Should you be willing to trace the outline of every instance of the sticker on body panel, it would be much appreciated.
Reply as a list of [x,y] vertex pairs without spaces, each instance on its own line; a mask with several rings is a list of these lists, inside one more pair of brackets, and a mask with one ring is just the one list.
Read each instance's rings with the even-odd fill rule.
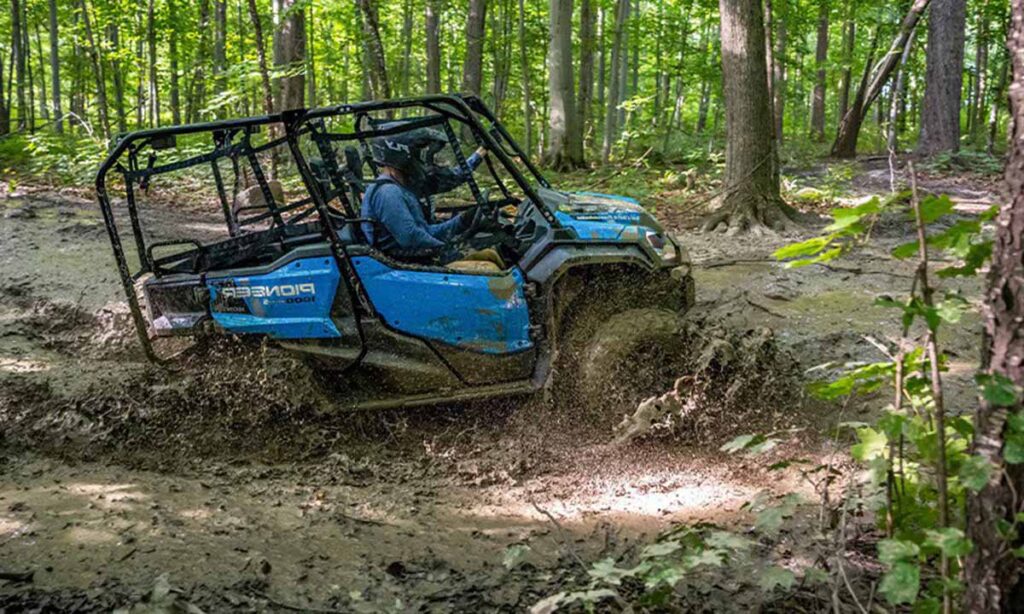
[[207,281],[210,287],[211,313],[215,322],[226,330],[237,333],[264,334],[280,339],[323,338],[341,337],[341,333],[329,316],[340,278],[336,262],[331,258],[305,258],[288,263],[270,273],[255,276],[212,278]]

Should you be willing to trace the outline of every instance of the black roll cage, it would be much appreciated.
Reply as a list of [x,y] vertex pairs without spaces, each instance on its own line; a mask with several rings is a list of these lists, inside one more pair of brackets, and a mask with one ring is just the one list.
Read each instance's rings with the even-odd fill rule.
[[[362,130],[362,122],[372,113],[421,108],[443,117],[449,140],[455,139],[447,120],[452,119],[468,126],[473,137],[488,148],[552,228],[562,227],[551,210],[513,160],[513,155],[523,163],[537,184],[548,189],[550,185],[519,145],[481,100],[475,97],[456,95],[434,95],[422,97],[338,105],[307,110],[299,109],[268,115],[143,130],[120,135],[97,172],[95,183],[97,197],[134,324],[145,353],[150,360],[160,363],[147,334],[147,327],[135,289],[135,281],[158,266],[152,248],[169,245],[191,243],[200,247],[196,241],[159,242],[146,245],[135,197],[136,184],[145,191],[152,176],[209,163],[229,233],[232,237],[239,233],[239,220],[233,215],[218,163],[224,157],[231,159],[237,182],[239,156],[246,156],[264,198],[266,213],[245,219],[246,224],[272,217],[276,228],[286,227],[282,214],[306,206],[306,210],[288,220],[293,223],[315,214],[322,234],[329,243],[354,306],[360,305],[353,273],[336,226],[350,224],[358,228],[359,218],[343,187],[342,174],[328,142],[342,140],[365,142],[367,138],[402,132],[411,129],[405,123],[391,128]],[[259,153],[286,144],[308,194],[307,198],[278,207],[257,157]],[[141,268],[133,275],[127,261],[107,190],[107,175],[112,169],[120,172],[124,179],[127,209]],[[154,150],[173,146],[175,137],[205,132],[212,133],[214,150],[157,167]],[[301,150],[299,138],[307,133],[312,135],[335,189],[325,192]],[[327,133],[324,119],[355,115],[355,132],[345,134]],[[262,126],[281,125],[277,137],[254,147],[250,139]],[[500,144],[482,123],[480,117],[484,118],[505,142]],[[148,147],[150,151],[146,166],[139,167],[139,154]],[[334,209],[328,203],[337,196],[345,211]],[[481,204],[481,195],[475,183],[470,182],[474,197]],[[466,165],[461,150],[455,146],[456,157],[460,165]],[[494,174],[493,163],[488,156],[485,160]],[[127,153],[127,166],[121,163]]]

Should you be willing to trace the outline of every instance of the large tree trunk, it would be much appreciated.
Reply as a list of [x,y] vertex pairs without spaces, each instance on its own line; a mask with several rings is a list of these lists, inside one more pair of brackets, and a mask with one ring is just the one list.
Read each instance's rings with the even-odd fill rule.
[[[855,158],[860,129],[870,106],[879,95],[898,64],[904,49],[921,16],[931,0],[914,0],[907,14],[902,21],[897,35],[888,51],[873,69],[870,80],[863,80],[855,98],[841,121],[836,139],[832,147],[832,156],[840,158]],[[872,42],[873,49],[876,41]]]
[[825,141],[825,101],[827,77],[826,66],[828,56],[829,34],[829,0],[819,0],[819,11],[815,58],[816,74],[815,84],[812,96],[811,129],[811,139],[817,142]]
[[274,65],[280,71],[285,71],[286,75],[278,78],[278,95],[276,107],[278,111],[303,108],[305,93],[305,50],[306,46],[305,15],[304,10],[292,10],[296,0],[274,0],[275,21],[276,25],[274,40]]
[[427,0],[425,12],[426,60],[426,90],[428,94],[437,94],[441,92],[441,71],[440,38],[439,34],[440,26],[440,15],[441,9],[440,0]]
[[524,147],[526,152],[531,153],[533,144],[533,115],[530,82],[529,61],[526,39],[525,22],[525,11],[524,0],[518,0],[518,12],[517,33],[519,52],[520,67],[523,96],[524,122]]
[[602,150],[602,164],[609,161],[612,148],[619,135],[619,109],[625,76],[625,63],[622,57],[627,53],[624,47],[625,29],[629,16],[630,4],[629,0],[617,0],[615,7],[614,27],[612,51],[610,62],[604,136]]
[[[975,414],[973,453],[986,458],[993,467],[990,480],[977,494],[969,496],[967,510],[967,534],[975,546],[964,564],[964,612],[999,612],[1018,611],[1024,600],[1023,565],[1009,550],[1020,545],[1020,535],[1013,544],[1003,537],[1000,524],[1014,525],[1014,515],[1024,511],[1024,464],[1006,464],[1002,452],[1008,415],[1023,410],[1024,405],[1018,397],[1014,403],[1002,405],[983,399]],[[1013,77],[1010,88],[1011,134],[1011,149],[1005,172],[1009,202],[1002,206],[996,225],[996,234],[984,306],[985,336],[982,368],[983,372],[1008,378],[1018,388],[1024,385],[1024,328],[1020,325],[1024,317],[1024,0],[1012,0],[1009,46]]]
[[371,96],[378,100],[386,99],[391,97],[391,89],[386,66],[386,58],[380,35],[379,21],[377,8],[373,0],[358,0],[362,16],[362,26],[365,43],[363,47],[366,61],[367,75],[369,82]]
[[778,175],[774,171],[774,151],[772,139],[772,112],[768,89],[765,35],[761,0],[719,0],[722,65],[727,134],[725,192],[721,208],[706,219],[703,228],[711,230],[725,226],[731,233],[749,230],[759,232],[763,227],[782,228],[789,225],[792,211],[781,199]]
[[466,29],[466,53],[463,68],[463,77],[461,87],[462,92],[467,94],[480,95],[482,82],[482,63],[486,18],[487,0],[470,0]]
[[593,7],[593,0],[582,0],[580,12],[580,67],[578,101],[576,107],[578,118],[576,128],[579,133],[577,138],[582,147],[586,133],[591,103],[593,99],[594,65],[594,32],[596,17]]
[[576,136],[576,122],[572,52],[572,24],[573,0],[550,0],[549,23],[549,80],[550,102],[548,149],[545,156],[546,163],[556,170],[566,170],[580,165],[582,161],[578,158],[574,140]]
[[775,136],[779,144],[783,142],[785,106],[787,84],[786,63],[787,40],[788,4],[787,0],[778,0],[779,11],[775,29],[774,51],[771,57],[772,61],[771,67],[773,77],[771,91],[773,102]]
[[922,106],[920,134],[917,147],[918,153],[930,155],[942,152],[956,152],[959,148],[960,126],[960,113],[966,20],[966,0],[934,0],[929,18],[925,84],[925,90]]
[[58,17],[56,0],[49,0],[48,4],[49,18],[49,36],[50,50],[49,54],[51,75],[51,91],[53,115],[55,119],[54,129],[57,134],[63,133],[63,120],[61,98],[59,45]]
[[248,0],[248,7],[250,19],[253,25],[254,38],[261,79],[261,84],[264,101],[264,110],[266,114],[274,114],[274,108],[273,96],[266,55],[265,42],[259,11],[255,0]]

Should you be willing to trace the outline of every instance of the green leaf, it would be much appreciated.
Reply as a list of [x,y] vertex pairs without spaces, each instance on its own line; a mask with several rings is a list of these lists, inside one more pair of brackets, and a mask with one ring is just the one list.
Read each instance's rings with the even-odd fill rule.
[[905,603],[913,603],[916,599],[920,586],[920,570],[917,562],[898,562],[886,573],[879,586],[879,592],[883,594],[888,602],[893,605]]
[[977,492],[988,483],[993,468],[989,462],[983,457],[975,455],[967,457],[961,465],[958,474],[959,479],[962,485],[972,491]]
[[850,450],[853,458],[862,462],[867,461],[873,458],[887,455],[888,437],[883,433],[870,428],[857,429],[857,435],[860,442],[852,446]]
[[918,254],[919,246],[919,241],[912,241],[914,242],[905,243],[898,246],[891,251],[892,256],[897,259],[904,259],[912,257]]
[[731,532],[727,531],[714,531],[710,533],[705,541],[708,547],[722,550],[741,551],[749,549],[752,544],[751,540]]
[[522,561],[526,555],[531,549],[528,545],[522,544],[513,544],[506,548],[503,555],[503,565],[506,569],[510,570],[518,566]]
[[922,220],[926,224],[932,223],[941,217],[953,211],[954,205],[951,199],[945,194],[940,196],[931,196],[924,199],[919,204]]
[[834,235],[825,235],[827,236],[816,237],[800,242],[787,245],[775,251],[772,255],[778,260],[786,260],[792,258],[813,256],[827,248],[834,239]]
[[972,550],[973,544],[965,536],[963,531],[959,529],[951,527],[947,527],[934,530],[925,530],[926,544],[934,546],[946,555],[953,558],[966,555]]
[[636,570],[618,568],[615,563],[614,559],[609,557],[593,564],[588,574],[596,580],[617,586],[626,578],[635,575]]
[[782,587],[783,591],[791,588],[795,580],[795,574],[791,571],[781,567],[775,566],[767,568],[763,571],[759,580],[759,587],[766,592],[770,592],[777,587]]
[[1019,402],[1020,396],[1019,390],[1010,379],[1004,375],[997,373],[991,374],[982,374],[977,376],[976,380],[981,387],[981,395],[990,405],[1001,407],[1010,407],[1015,405]]
[[943,320],[950,323],[958,323],[961,319],[962,315],[969,309],[969,304],[961,297],[953,295],[940,302],[936,305],[936,311],[938,316]]
[[898,562],[916,560],[920,552],[919,546],[915,543],[908,540],[892,539],[882,539],[878,544],[879,560],[884,563],[892,565]]
[[641,558],[645,559],[650,558],[664,557],[681,549],[682,547],[680,543],[676,541],[666,541],[662,542],[659,542],[646,546],[641,553]]
[[744,435],[741,435],[734,438],[720,447],[720,450],[727,453],[734,453],[744,449],[758,436],[755,434],[748,434]]
[[1005,443],[1003,451],[1003,456],[1007,463],[1012,464],[1019,464],[1024,463],[1024,435],[1016,435],[1012,437],[1008,437]]

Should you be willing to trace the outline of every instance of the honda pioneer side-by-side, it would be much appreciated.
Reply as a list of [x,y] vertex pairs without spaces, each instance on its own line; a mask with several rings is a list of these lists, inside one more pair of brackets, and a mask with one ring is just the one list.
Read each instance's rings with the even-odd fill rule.
[[[600,390],[599,376],[648,354],[693,302],[693,284],[685,249],[636,201],[627,197],[561,191],[550,185],[494,114],[477,98],[451,95],[342,105],[256,117],[138,131],[121,136],[96,175],[97,194],[132,317],[147,357],[160,362],[160,338],[184,335],[257,336],[302,355],[338,386],[338,405],[356,408],[409,406],[528,393],[545,387],[555,376],[571,387]],[[420,178],[443,172],[460,177],[452,185],[418,197],[424,218],[432,224],[461,213],[467,221],[452,240],[459,253],[492,254],[485,259],[452,260],[396,257],[373,242],[383,233],[382,220],[364,216],[366,192],[382,181],[378,161],[370,152],[375,143],[399,148],[410,133],[431,135],[430,146],[414,152]],[[218,206],[173,230],[193,235],[170,238],[154,211],[175,194],[208,195]],[[163,200],[148,197],[156,187],[165,188]],[[122,242],[122,227],[129,227],[131,240]],[[470,161],[472,148],[486,153]]]

